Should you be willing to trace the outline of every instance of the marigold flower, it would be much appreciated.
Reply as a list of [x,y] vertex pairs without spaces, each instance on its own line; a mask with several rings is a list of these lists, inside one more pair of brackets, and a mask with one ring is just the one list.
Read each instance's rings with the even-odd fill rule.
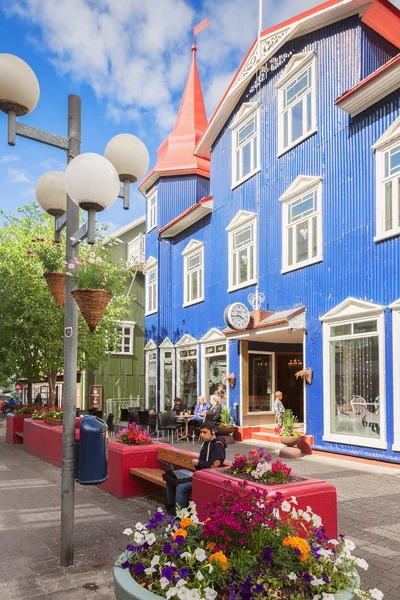
[[209,550],[213,551],[215,549],[216,545],[214,542],[210,542],[206,545],[206,549]]
[[187,518],[183,518],[180,522],[180,528],[185,529],[186,529],[192,524],[192,520],[190,518],[186,517]]
[[223,571],[227,570],[227,566],[228,560],[226,556],[222,551],[218,551],[210,556],[209,558],[209,562],[215,562],[219,564]]
[[178,536],[181,536],[185,538],[186,540],[187,535],[187,531],[184,529],[179,529],[174,533],[173,537],[174,541]]
[[307,560],[310,548],[307,542],[301,538],[297,536],[290,536],[283,539],[283,544],[299,551],[300,553],[300,562],[304,562]]

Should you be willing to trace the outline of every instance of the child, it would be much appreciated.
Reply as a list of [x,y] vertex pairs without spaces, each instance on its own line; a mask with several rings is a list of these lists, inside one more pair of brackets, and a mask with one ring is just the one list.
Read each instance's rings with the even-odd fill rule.
[[275,394],[275,399],[273,403],[273,410],[275,414],[275,422],[279,428],[282,428],[283,424],[283,418],[285,409],[282,400],[283,395],[281,391],[276,391]]

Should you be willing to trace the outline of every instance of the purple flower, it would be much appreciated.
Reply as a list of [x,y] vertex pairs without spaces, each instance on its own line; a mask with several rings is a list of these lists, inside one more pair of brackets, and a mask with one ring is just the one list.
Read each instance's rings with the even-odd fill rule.
[[187,567],[183,567],[179,570],[179,574],[182,579],[186,579],[188,577],[189,573],[189,569]]
[[302,574],[302,578],[305,583],[310,583],[312,579],[312,576],[307,572],[305,572]]
[[175,537],[175,542],[179,547],[182,546],[185,542],[185,538],[183,536],[179,535]]
[[158,512],[155,512],[152,518],[155,522],[160,523],[163,521],[164,516],[162,512],[156,511]]
[[231,582],[233,583],[228,584],[227,586],[227,590],[232,591],[236,590],[235,589],[235,583]]
[[244,581],[241,587],[241,598],[252,598],[251,588],[252,586],[252,580],[250,576],[247,576],[247,577]]
[[273,557],[273,552],[272,548],[268,547],[264,548],[264,549],[262,553],[262,559],[266,564],[270,564],[273,560],[272,555]]
[[170,582],[174,575],[174,568],[170,566],[167,566],[162,569],[162,576],[166,578]]
[[314,557],[318,559],[320,556],[320,548],[315,547],[314,546],[311,550]]
[[176,548],[174,548],[173,550],[172,548],[172,552],[175,556],[180,557],[180,551]]
[[237,599],[237,595],[235,591],[232,591],[230,595],[228,600],[235,600]]
[[125,561],[121,564],[121,568],[126,569],[130,567],[130,562],[131,561],[127,560]]
[[322,579],[323,579],[325,583],[330,584],[330,580],[327,574],[325,573],[322,574]]
[[134,565],[133,570],[136,575],[140,575],[144,572],[145,568],[144,564],[140,562]]
[[167,555],[171,553],[172,549],[172,547],[170,543],[166,542],[163,546],[163,553]]
[[301,550],[300,552],[299,548],[295,547],[294,550],[295,554],[299,556],[301,556]]
[[256,584],[253,588],[253,593],[256,594],[263,594],[265,590],[263,584]]
[[137,547],[131,544],[129,544],[126,546],[126,550],[133,552],[136,552],[137,551]]

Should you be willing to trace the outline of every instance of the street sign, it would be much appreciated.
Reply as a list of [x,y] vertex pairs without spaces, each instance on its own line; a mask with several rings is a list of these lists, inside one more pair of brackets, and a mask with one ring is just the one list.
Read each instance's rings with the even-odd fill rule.
[[17,391],[21,391],[23,387],[22,384],[18,383],[15,386],[15,390]]

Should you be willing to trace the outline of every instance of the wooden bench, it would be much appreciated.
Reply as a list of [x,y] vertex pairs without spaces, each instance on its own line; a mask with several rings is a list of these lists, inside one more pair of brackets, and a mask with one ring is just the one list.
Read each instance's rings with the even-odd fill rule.
[[24,433],[22,432],[14,432],[16,436],[21,437],[19,438],[23,438],[24,437]]
[[[194,471],[195,469],[192,463],[193,458],[198,458],[198,453],[182,450],[177,450],[174,448],[163,447],[158,449],[157,456],[157,460],[166,463],[174,465],[175,468],[179,467]],[[166,482],[163,480],[162,476],[165,471],[164,469],[152,468],[130,468],[129,473],[133,476],[141,478],[164,488],[166,488]]]

